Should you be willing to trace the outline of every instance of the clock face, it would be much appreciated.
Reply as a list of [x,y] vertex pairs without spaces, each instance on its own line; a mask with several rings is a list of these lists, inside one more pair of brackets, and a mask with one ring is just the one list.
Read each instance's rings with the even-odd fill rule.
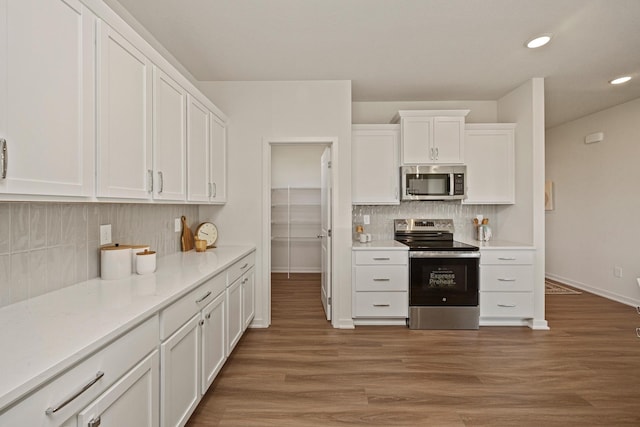
[[196,230],[196,236],[201,240],[205,240],[207,243],[207,247],[213,247],[217,239],[218,235],[218,231],[216,227],[213,223],[207,222],[203,222],[205,223],[200,224]]

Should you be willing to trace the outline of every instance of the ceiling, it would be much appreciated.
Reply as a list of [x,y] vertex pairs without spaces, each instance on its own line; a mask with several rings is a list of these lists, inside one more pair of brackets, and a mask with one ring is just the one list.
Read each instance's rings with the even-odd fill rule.
[[[497,100],[532,77],[545,77],[546,120],[549,127],[640,97],[640,0],[244,0],[117,0],[136,19],[200,81],[352,80],[352,101],[398,101]],[[540,33],[553,33],[551,44],[536,50],[526,49],[523,43]],[[611,86],[608,81],[621,75],[632,75],[635,79],[623,85]]]

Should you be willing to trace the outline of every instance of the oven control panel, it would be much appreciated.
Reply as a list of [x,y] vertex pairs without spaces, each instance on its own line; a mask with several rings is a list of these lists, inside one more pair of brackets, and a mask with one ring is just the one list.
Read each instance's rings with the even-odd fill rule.
[[401,231],[438,231],[453,232],[454,228],[453,219],[396,219],[394,222],[394,229],[396,232]]

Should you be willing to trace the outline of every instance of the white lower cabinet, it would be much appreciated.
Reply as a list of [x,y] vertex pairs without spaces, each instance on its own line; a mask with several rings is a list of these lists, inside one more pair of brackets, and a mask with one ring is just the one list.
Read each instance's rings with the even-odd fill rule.
[[158,315],[147,320],[127,333],[57,377],[8,409],[0,415],[0,426],[38,426],[43,427],[74,426],[87,426],[92,420],[101,419],[102,423],[92,425],[113,426],[133,425],[140,426],[157,426],[159,401],[158,386]]
[[[162,311],[160,316],[161,362],[161,384],[160,388],[161,404],[161,426],[165,427],[184,426],[194,411],[202,395],[207,389],[224,360],[220,361],[220,352],[224,352],[224,342],[220,345],[220,336],[224,337],[225,313],[218,310],[221,303],[224,307],[226,280],[226,274],[222,273],[210,279]],[[219,321],[221,313],[223,318]]]
[[355,324],[395,324],[405,322],[408,315],[408,252],[404,250],[361,250],[353,249],[352,272],[353,276],[352,311]]
[[140,427],[155,427],[159,425],[159,352],[155,350],[91,404],[78,415],[78,427],[118,427],[130,425]]
[[519,324],[524,319],[532,318],[534,307],[534,264],[535,250],[528,249],[485,250],[481,248],[480,271],[480,323],[485,325],[492,324]]
[[202,367],[201,392],[203,395],[208,389],[221,369],[226,359],[226,314],[225,293],[221,294],[203,310],[201,334],[202,349],[201,353]]
[[227,334],[226,351],[227,357],[230,355],[241,337],[243,329],[242,300],[242,288],[241,279],[238,279],[228,287],[226,293],[227,305],[229,314],[227,328]]

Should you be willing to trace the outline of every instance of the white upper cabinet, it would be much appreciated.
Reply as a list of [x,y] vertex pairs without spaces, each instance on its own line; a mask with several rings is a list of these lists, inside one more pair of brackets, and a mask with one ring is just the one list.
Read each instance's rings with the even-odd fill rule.
[[95,16],[78,0],[0,0],[0,140],[6,141],[6,150],[0,164],[0,193],[54,196],[92,196],[94,191],[95,123],[95,76],[94,72],[95,54]]
[[392,122],[401,124],[401,161],[403,165],[430,164],[464,164],[464,131],[465,117],[470,110],[400,110]]
[[187,183],[188,187],[188,200],[195,202],[208,202],[210,197],[211,188],[210,181],[210,156],[209,158],[211,135],[210,114],[208,109],[191,95],[187,96],[187,143],[188,175]]
[[211,184],[211,202],[221,204],[227,202],[227,188],[226,181],[227,173],[226,168],[227,126],[226,121],[211,112],[211,123],[212,127],[211,140],[210,160],[211,170],[210,174]]
[[152,123],[151,118],[152,64],[142,53],[105,23],[99,21],[98,57],[98,174],[97,197],[103,197],[147,199],[151,197],[153,181],[152,160]]
[[187,108],[188,168],[188,200],[195,202],[217,203],[221,204],[226,202],[226,121],[220,118],[209,110],[206,106],[193,97],[189,95]]
[[352,204],[373,205],[399,204],[399,164],[398,159],[400,132],[400,125],[352,125]]
[[185,122],[186,118],[187,92],[171,78],[160,69],[154,66],[153,109],[153,122],[154,126],[153,141],[153,197],[156,199],[176,201],[184,201],[186,197],[186,129]]
[[504,124],[467,124],[465,138],[466,142],[467,188],[467,199],[463,200],[463,204],[515,204],[515,141],[514,136],[515,124]]

